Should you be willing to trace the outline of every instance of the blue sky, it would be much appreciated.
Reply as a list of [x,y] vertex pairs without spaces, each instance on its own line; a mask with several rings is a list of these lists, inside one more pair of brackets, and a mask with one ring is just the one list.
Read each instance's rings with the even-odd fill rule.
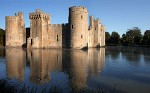
[[22,11],[24,14],[25,24],[26,28],[30,26],[29,13],[35,11],[35,9],[39,9],[43,11],[44,12],[49,13],[51,16],[51,22],[52,24],[63,23],[67,23],[68,21],[68,12],[69,14],[68,8],[72,6],[83,6],[87,8],[89,13],[89,16],[92,15],[96,18],[100,18],[102,23],[102,24],[106,25],[106,31],[110,32],[111,33],[112,31],[116,31],[121,35],[127,31],[127,29],[134,27],[138,27],[141,28],[142,32],[142,33],[146,30],[150,29],[150,0],[1,0],[0,3],[0,28],[6,29],[5,28],[5,16],[9,16],[13,15],[19,11]]

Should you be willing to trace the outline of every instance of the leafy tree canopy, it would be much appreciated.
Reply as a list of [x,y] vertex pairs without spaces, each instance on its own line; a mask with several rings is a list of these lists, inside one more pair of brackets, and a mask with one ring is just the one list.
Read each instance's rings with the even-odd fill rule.
[[111,38],[110,42],[111,40],[111,44],[115,44],[116,45],[120,43],[120,34],[119,36],[118,32],[113,31],[111,34],[110,40]]
[[141,29],[137,28],[139,27],[134,27],[132,28],[127,30],[126,34],[126,38],[129,45],[139,45],[141,42],[142,38]]

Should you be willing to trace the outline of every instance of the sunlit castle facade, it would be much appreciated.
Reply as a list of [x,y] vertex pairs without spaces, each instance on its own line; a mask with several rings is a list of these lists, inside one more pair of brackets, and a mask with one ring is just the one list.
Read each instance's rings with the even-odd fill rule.
[[89,18],[90,23],[88,26],[88,11],[85,7],[79,6],[78,7],[74,6],[69,8],[69,12],[68,23],[62,24],[51,24],[50,19],[51,19],[50,15],[45,13],[38,9],[35,12],[29,13],[30,25],[30,34],[28,38],[26,36],[27,31],[25,29],[24,21],[22,12],[19,12],[18,15],[12,16],[6,16],[6,47],[22,47],[23,45],[27,45],[27,48],[75,48],[80,49],[84,48],[97,47],[101,47],[105,46],[105,31],[106,27],[103,25],[101,23],[100,19],[94,19],[93,15]]

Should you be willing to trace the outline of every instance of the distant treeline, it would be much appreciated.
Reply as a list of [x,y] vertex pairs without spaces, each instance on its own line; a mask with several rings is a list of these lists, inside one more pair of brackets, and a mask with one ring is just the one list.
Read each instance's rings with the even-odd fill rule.
[[0,28],[0,46],[4,46],[5,44],[5,30],[4,30]]
[[133,27],[133,28],[128,29],[126,33],[122,35],[122,36],[121,38],[119,34],[117,33],[119,32],[114,31],[110,34],[109,32],[105,32],[105,36],[106,36],[105,38],[106,46],[112,45],[116,45],[129,46],[150,46],[150,30],[146,30],[144,33],[144,35],[141,34],[141,29],[137,27]]

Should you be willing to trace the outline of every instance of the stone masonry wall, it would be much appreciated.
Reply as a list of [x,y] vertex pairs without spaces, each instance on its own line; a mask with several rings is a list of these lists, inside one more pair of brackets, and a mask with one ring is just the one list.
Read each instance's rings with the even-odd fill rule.
[[6,23],[6,34],[5,38],[6,36],[5,41],[6,39],[5,43],[6,41],[6,47],[22,47],[22,45],[26,43],[26,35],[24,21],[23,17],[23,13],[21,12],[19,12],[18,15],[12,16],[7,16],[5,17]]
[[[36,41],[40,43],[32,43],[35,44],[40,44],[38,45],[34,45],[31,47],[36,48],[34,47],[39,48],[44,48],[48,47],[48,42],[47,44],[48,40],[48,28],[50,20],[50,16],[47,14],[37,9],[36,12],[31,13],[29,14],[30,22],[30,33],[31,43],[33,39],[38,37],[38,39],[35,39],[40,41]],[[30,42],[29,40],[28,42]]]
[[100,46],[100,39],[99,41],[100,37],[100,27],[101,29],[100,24],[100,20],[98,19],[95,20],[93,16],[90,16],[90,22],[89,31],[89,35],[87,36],[89,36],[88,40],[88,44],[89,46],[87,47],[96,47]]
[[48,43],[50,48],[63,48],[61,47],[65,48],[68,47],[69,43],[69,39],[70,41],[69,37],[69,33],[67,32],[69,32],[68,28],[68,24],[51,24],[49,25],[48,36]]
[[105,26],[101,25],[100,20],[101,19],[94,19],[94,17],[92,16],[90,16],[90,24],[88,34],[89,34],[88,37],[88,47],[100,47],[105,46],[105,28],[106,30]]
[[88,47],[95,47],[93,46],[94,44],[94,17],[92,16],[90,16],[90,23],[88,31]]
[[62,24],[52,24],[50,25],[49,26],[48,37],[48,41],[49,47],[54,48],[61,48],[62,46]]
[[106,27],[103,25],[101,25],[101,46],[104,47],[105,45],[105,33]]
[[70,36],[70,47],[73,48],[81,48],[79,49],[86,47],[87,47],[87,37],[86,33],[88,33],[88,12],[86,8],[80,6],[78,7],[73,6],[75,7],[70,7],[69,10],[69,17],[70,33],[71,33]]
[[96,20],[94,20],[94,47],[97,47],[98,45],[98,21]]

